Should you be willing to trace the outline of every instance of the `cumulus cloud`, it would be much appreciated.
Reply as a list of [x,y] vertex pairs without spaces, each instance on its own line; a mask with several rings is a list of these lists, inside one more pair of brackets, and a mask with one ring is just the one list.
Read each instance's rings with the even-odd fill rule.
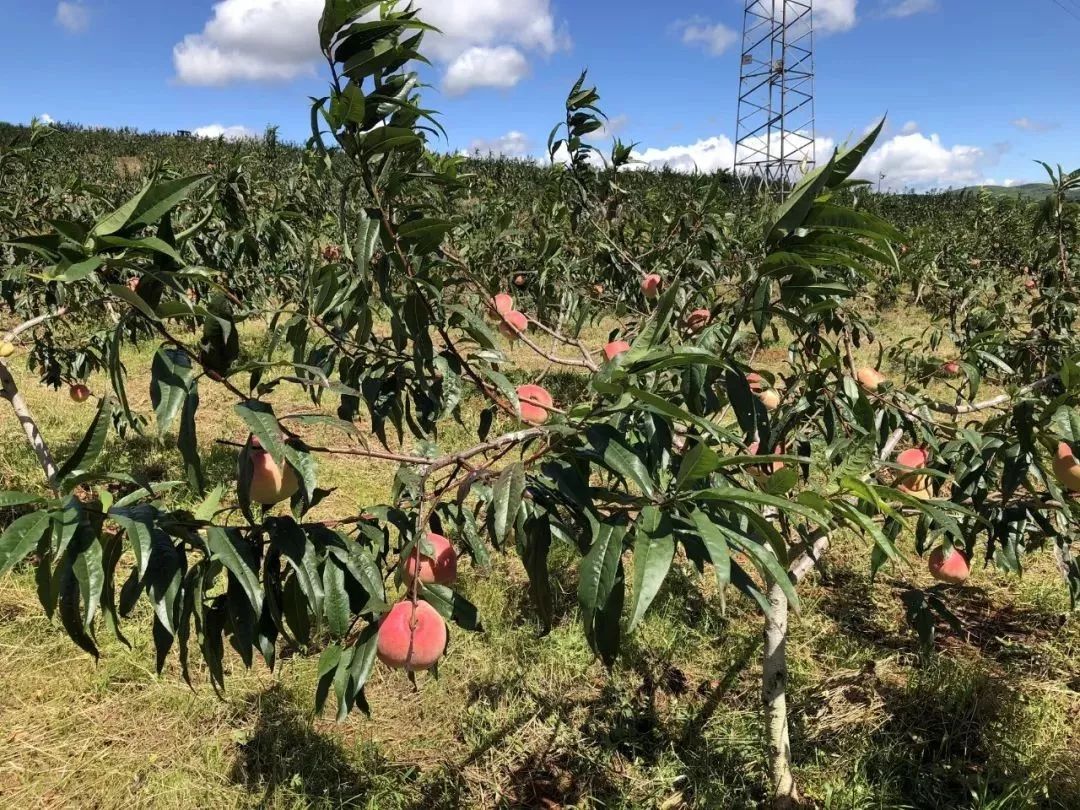
[[870,152],[856,172],[857,177],[876,183],[881,179],[883,188],[894,190],[912,189],[923,190],[934,188],[967,186],[979,184],[986,178],[985,169],[997,162],[1006,146],[1002,143],[989,149],[970,145],[945,145],[938,134],[925,135],[915,132],[896,136]]
[[630,122],[629,116],[625,114],[619,114],[606,120],[601,128],[595,132],[592,138],[596,140],[612,138],[616,138],[627,129]]
[[848,31],[857,24],[857,15],[856,10],[857,0],[817,0],[813,6],[813,14],[815,30],[824,33]]
[[679,145],[663,148],[648,148],[643,151],[633,153],[632,158],[648,168],[657,169],[667,168],[675,171],[711,173],[720,170],[731,170],[734,163],[735,147],[733,141],[726,136],[721,135],[703,139],[688,145]]
[[912,120],[905,123],[901,130],[901,133],[906,135],[915,133],[919,131],[919,126],[916,121]]
[[721,23],[713,23],[702,17],[695,17],[676,22],[674,27],[684,44],[702,48],[711,55],[716,56],[722,55],[737,39],[736,32]]
[[477,153],[484,155],[493,154],[517,158],[523,158],[528,156],[531,148],[531,142],[525,134],[516,130],[512,130],[504,135],[493,139],[474,139],[463,153],[471,155]]
[[78,33],[86,30],[89,26],[91,18],[90,11],[81,0],[62,0],[57,4],[55,19],[57,23],[66,30],[72,33]]
[[50,125],[55,123],[55,119],[47,113],[44,113],[39,116],[37,120],[42,124],[46,125]]
[[174,47],[173,57],[177,76],[182,83],[196,85],[222,85],[235,81],[283,81],[314,72],[314,62],[319,52],[317,23],[324,5],[322,0],[222,0],[214,5],[211,17],[200,34],[190,34]]
[[921,13],[934,11],[938,9],[937,0],[894,0],[885,9],[885,16],[896,18],[903,18],[915,15]]
[[[966,186],[988,182],[986,169],[996,164],[1004,151],[1008,148],[1007,144],[996,144],[986,148],[967,145],[945,145],[937,134],[925,135],[906,126],[905,132],[888,139],[870,152],[856,173],[856,177],[868,180],[877,185],[880,181],[883,189],[898,191],[908,189],[924,190],[935,188]],[[641,168],[663,169],[667,168],[675,171],[711,173],[720,170],[732,170],[735,158],[735,144],[727,135],[716,135],[690,144],[647,148],[633,152]],[[817,137],[816,154],[819,164],[827,160],[837,146],[833,138]]]
[[[190,34],[174,47],[173,58],[177,77],[183,83],[197,85],[222,85],[237,81],[286,81],[315,73],[319,58],[317,26],[325,0],[218,0],[201,32]],[[568,45],[568,37],[557,25],[548,0],[441,0],[424,3],[419,16],[441,30],[441,34],[429,33],[425,41],[425,55],[447,66],[445,79],[448,92],[461,93],[476,87],[511,87],[528,74],[526,54],[549,55]],[[499,70],[510,67],[510,72],[500,75]]]
[[506,89],[516,86],[529,72],[528,60],[517,48],[510,46],[492,47],[472,47],[453,60],[447,69],[443,83],[443,88],[448,95],[457,96],[476,88],[484,87]]
[[192,134],[197,138],[212,139],[223,138],[227,141],[233,141],[254,139],[258,137],[258,133],[251,129],[240,125],[226,126],[215,123],[192,130]]
[[1046,132],[1058,128],[1060,125],[1056,123],[1039,121],[1033,120],[1027,117],[1022,117],[1012,120],[1012,125],[1019,129],[1031,132]]

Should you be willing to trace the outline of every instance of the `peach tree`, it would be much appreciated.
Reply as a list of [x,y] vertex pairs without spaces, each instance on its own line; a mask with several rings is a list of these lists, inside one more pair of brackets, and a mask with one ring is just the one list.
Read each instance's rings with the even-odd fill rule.
[[[1071,452],[1080,440],[1076,347],[1062,338],[1033,365],[1007,359],[1008,336],[969,348],[953,405],[929,398],[921,379],[892,381],[854,361],[854,349],[875,339],[858,299],[882,267],[894,270],[904,235],[857,203],[853,174],[881,127],[807,176],[782,205],[765,210],[759,236],[733,244],[717,194],[709,193],[684,220],[655,222],[618,185],[629,151],[618,144],[606,169],[590,165],[588,137],[599,130],[598,94],[581,80],[569,95],[563,135],[571,166],[555,176],[571,238],[602,247],[600,253],[559,263],[557,244],[519,244],[515,260],[552,269],[540,292],[593,266],[619,321],[606,345],[591,346],[559,324],[580,324],[590,294],[524,298],[485,265],[494,253],[445,204],[465,186],[464,159],[430,152],[439,121],[421,103],[416,65],[427,27],[411,6],[371,0],[327,0],[318,31],[330,78],[327,96],[314,100],[309,153],[271,220],[247,215],[243,200],[259,191],[233,166],[225,178],[156,176],[134,196],[102,214],[91,203],[8,243],[21,262],[4,281],[8,306],[23,319],[0,348],[9,360],[32,340],[29,363],[47,382],[76,381],[97,368],[108,372],[89,431],[67,459],[57,462],[3,359],[0,382],[45,473],[45,490],[0,493],[0,503],[17,514],[0,537],[0,574],[32,558],[42,604],[80,647],[96,657],[101,626],[123,641],[122,621],[142,598],[150,601],[158,670],[173,653],[190,682],[193,652],[202,658],[215,689],[223,689],[227,644],[250,667],[257,657],[273,668],[279,644],[320,651],[317,708],[334,694],[339,718],[367,705],[364,688],[378,659],[409,674],[436,669],[453,627],[479,632],[478,610],[453,587],[460,555],[482,565],[494,550],[519,555],[540,623],[553,622],[549,555],[555,544],[577,551],[581,626],[595,654],[610,667],[677,565],[692,567],[759,604],[765,627],[763,686],[772,795],[778,804],[796,800],[785,694],[788,612],[799,605],[797,586],[827,551],[833,532],[848,528],[867,540],[869,570],[908,565],[907,538],[946,583],[960,583],[978,551],[1004,570],[1017,571],[1025,554],[1050,545],[1076,598],[1080,574],[1071,550],[1080,468]],[[389,465],[397,472],[385,500],[330,521],[310,517],[329,492],[319,484],[318,458],[330,455]],[[201,443],[209,439],[199,406],[204,396],[230,399],[248,434],[237,447],[236,493],[206,488]],[[175,441],[185,465],[185,481],[147,481],[111,467],[102,453],[111,432],[150,433]],[[514,368],[506,348],[511,342],[579,375],[582,384],[562,400]],[[154,339],[151,421],[132,411],[123,363],[124,347]],[[906,595],[910,617],[926,636],[949,613],[950,584]],[[780,373],[756,367],[757,347],[767,339],[787,341],[787,361]],[[280,413],[271,396],[282,387],[301,389],[313,408]],[[443,438],[454,424],[476,432],[472,446],[447,450]],[[245,321],[267,325],[257,349],[242,348],[238,330]],[[194,509],[169,505],[168,491],[185,486],[197,495]],[[1007,392],[981,402],[974,397],[984,379],[1007,384]],[[318,223],[297,216],[307,202],[319,212]],[[333,445],[315,442],[315,431],[340,435]],[[339,205],[325,203],[331,184],[340,183]]]

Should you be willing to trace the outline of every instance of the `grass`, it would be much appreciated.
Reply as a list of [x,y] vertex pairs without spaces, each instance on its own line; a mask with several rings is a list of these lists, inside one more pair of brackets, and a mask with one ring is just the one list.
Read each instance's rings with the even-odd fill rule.
[[[198,667],[193,691],[183,683],[173,658],[160,678],[154,675],[149,607],[142,605],[125,627],[131,651],[101,632],[102,660],[95,665],[40,610],[28,570],[0,579],[0,807],[265,807],[454,808],[458,807],[707,808],[756,806],[763,798],[764,772],[759,707],[760,619],[749,604],[733,595],[723,616],[714,582],[679,564],[612,674],[594,662],[578,629],[572,557],[555,555],[556,628],[544,638],[531,618],[522,566],[511,556],[493,555],[490,571],[464,565],[461,588],[480,609],[484,633],[455,632],[438,679],[422,676],[415,691],[402,675],[378,667],[368,691],[373,718],[355,714],[342,724],[311,716],[318,656],[284,656],[273,674],[260,665],[248,672],[235,655],[227,659],[227,694],[219,701]],[[824,572],[803,587],[804,613],[793,622],[790,654],[794,754],[803,790],[816,805],[830,808],[927,807],[1080,807],[1080,631],[1047,558],[1019,578],[980,569],[953,600],[968,635],[942,632],[937,655],[925,656],[905,624],[899,594],[908,583],[929,584],[924,569],[888,571],[871,587],[865,541],[841,536]],[[338,488],[318,509],[322,516],[351,514],[386,497],[393,470],[352,458],[320,459],[320,481]],[[24,392],[61,457],[72,449],[92,415],[23,376]],[[214,444],[215,438],[241,439],[245,430],[227,402],[204,395],[199,428],[213,481],[232,479],[233,451]],[[136,466],[159,477],[180,477],[177,454],[149,439],[108,447],[112,467]],[[41,476],[22,440],[0,443],[0,488],[36,488]],[[149,414],[148,349],[128,358],[134,409]],[[305,407],[302,398],[282,389],[275,405]],[[1,435],[17,436],[11,413],[0,410]],[[576,378],[550,375],[551,387],[569,391]],[[451,446],[470,441],[462,428],[445,438]],[[886,317],[882,332],[901,327]]]

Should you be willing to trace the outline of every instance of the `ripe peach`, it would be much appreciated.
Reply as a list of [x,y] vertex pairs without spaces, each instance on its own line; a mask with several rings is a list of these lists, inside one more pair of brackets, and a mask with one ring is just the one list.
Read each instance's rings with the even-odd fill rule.
[[1037,288],[1037,284],[1036,280],[1032,278],[1027,278],[1024,283],[1025,287],[1028,291],[1033,291]]
[[955,377],[960,375],[962,369],[960,363],[957,361],[953,360],[947,362],[942,365],[941,369],[944,375],[948,377]]
[[746,380],[752,393],[758,394],[762,392],[763,388],[763,379],[761,375],[755,372],[751,372],[746,375]]
[[598,283],[593,286],[592,291],[595,296],[599,297],[603,295],[605,291],[604,285]]
[[646,298],[654,299],[659,296],[662,280],[660,276],[656,274],[648,274],[641,280],[641,288]]
[[711,322],[711,311],[702,308],[693,310],[686,318],[686,326],[692,332],[697,333],[703,329]]
[[137,293],[139,289],[141,283],[141,279],[137,277],[133,277],[128,280],[127,285],[130,290]]
[[253,437],[252,444],[248,455],[252,465],[249,499],[253,502],[268,506],[290,499],[299,489],[300,482],[291,465],[285,461],[284,470],[276,463],[271,454],[262,448],[257,438]]
[[535,425],[545,424],[549,417],[548,408],[554,404],[551,394],[543,387],[532,384],[526,384],[517,388],[517,393],[519,400],[522,420],[527,423]]
[[1080,492],[1080,464],[1068,442],[1059,442],[1055,458],[1052,467],[1054,473],[1059,482],[1067,489],[1072,492]]
[[495,311],[500,315],[505,316],[513,310],[513,299],[509,294],[503,293],[498,293],[492,300],[492,305]]
[[[449,585],[456,581],[457,567],[457,553],[448,538],[433,532],[428,532],[426,537],[434,548],[435,558],[421,552],[420,565],[420,579],[422,583],[431,584]],[[416,567],[416,557],[414,549],[406,559],[403,578],[406,583],[411,585]]]
[[515,310],[511,310],[503,315],[503,321],[499,327],[500,332],[511,341],[517,340],[520,335],[527,331],[529,321],[526,315]]
[[767,410],[771,411],[776,409],[779,405],[781,400],[780,394],[774,389],[767,389],[757,395],[759,399],[763,404]]
[[342,249],[340,246],[331,244],[324,247],[322,254],[323,259],[328,263],[335,263],[340,261],[343,255]]
[[527,282],[526,277],[522,274],[517,274],[514,278],[513,282],[516,287],[521,288],[525,287]]
[[954,584],[963,584],[970,575],[970,567],[964,554],[956,549],[951,549],[947,557],[944,546],[939,546],[930,554],[928,566],[931,574],[938,581]]
[[609,362],[619,355],[629,351],[631,347],[629,343],[625,341],[619,340],[607,343],[603,350],[605,357]]
[[381,620],[377,636],[377,655],[384,664],[395,669],[405,668],[410,671],[424,671],[434,666],[445,651],[448,637],[446,624],[441,615],[427,602],[418,602],[414,607],[411,601],[403,601],[396,604]]
[[85,385],[80,383],[71,385],[69,389],[69,395],[72,401],[78,403],[82,403],[89,399],[91,395],[90,389]]
[[863,367],[858,370],[856,376],[859,383],[861,385],[869,391],[873,392],[877,392],[882,384],[886,381],[886,377],[877,370],[870,367]]
[[[901,474],[897,480],[897,487],[902,491],[921,499],[926,499],[930,497],[929,478],[924,475]],[[926,450],[919,448],[912,448],[899,454],[897,458],[897,465],[914,470],[924,469],[928,465],[930,458],[929,454]]]

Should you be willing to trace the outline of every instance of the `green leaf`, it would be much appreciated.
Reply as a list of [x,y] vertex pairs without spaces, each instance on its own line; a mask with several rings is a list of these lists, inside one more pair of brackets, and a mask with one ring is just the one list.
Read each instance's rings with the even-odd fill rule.
[[[0,536],[0,578],[7,573],[33,550],[50,525],[51,516],[49,512],[39,511],[23,515],[11,522]],[[42,565],[49,564],[43,560]]]
[[152,535],[157,512],[154,508],[145,504],[130,507],[114,505],[109,511],[108,515],[124,529],[131,543],[136,562],[136,568],[140,578],[144,576],[151,557],[153,542]]
[[94,256],[78,263],[71,264],[62,272],[54,276],[49,277],[49,280],[61,283],[69,283],[83,280],[104,264],[104,260],[98,256]]
[[169,536],[159,529],[155,529],[152,534],[152,548],[144,580],[147,594],[154,608],[155,614],[162,625],[168,632],[175,633],[174,620],[179,614],[181,582],[186,564],[184,554],[174,546]]
[[193,371],[190,357],[185,351],[162,346],[155,352],[151,368],[151,402],[156,414],[159,436],[164,436],[183,407],[193,381]]
[[509,529],[514,523],[521,502],[525,484],[524,466],[520,463],[515,463],[504,470],[495,482],[492,493],[492,505],[494,512],[494,521],[495,541],[498,545],[505,541]]
[[193,380],[183,405],[177,440],[177,446],[185,464],[185,471],[189,484],[201,495],[205,489],[204,479],[198,445],[196,421],[195,417],[200,403],[198,380]]
[[698,440],[690,450],[685,453],[680,464],[676,480],[677,489],[682,489],[689,483],[706,477],[720,468],[720,460],[716,452],[702,441]]
[[158,319],[155,311],[139,294],[132,290],[126,285],[114,284],[110,284],[106,287],[112,295],[123,300],[136,310],[155,323]]
[[58,481],[62,481],[76,471],[85,470],[94,464],[100,455],[104,447],[112,419],[113,403],[110,396],[103,396],[100,401],[97,412],[86,433],[72,455],[61,467],[57,473],[56,477]]
[[398,230],[399,237],[405,244],[416,247],[418,251],[425,253],[431,252],[440,246],[445,235],[453,226],[451,222],[446,220],[429,218],[417,220],[403,224]]
[[482,628],[477,609],[468,599],[450,588],[440,585],[421,583],[419,591],[419,595],[439,612],[445,619],[453,621],[464,630],[479,632]]
[[234,410],[247,425],[252,433],[258,438],[264,450],[269,453],[275,462],[280,466],[287,457],[287,448],[282,436],[281,428],[271,405],[267,403],[255,400],[248,400],[234,406]]
[[690,513],[690,517],[697,531],[705,546],[714,567],[719,587],[723,591],[731,581],[731,563],[730,552],[725,535],[710,519],[703,511],[695,509]]
[[620,523],[602,522],[588,552],[582,561],[580,568],[578,596],[584,612],[588,615],[595,613],[605,605],[613,589],[623,550],[623,540],[627,532],[627,526]]
[[324,596],[324,612],[327,622],[328,630],[332,638],[343,638],[350,628],[350,616],[349,597],[345,587],[345,572],[332,557],[328,557],[323,567],[322,584]]
[[603,465],[623,478],[635,482],[647,497],[652,498],[655,494],[655,488],[649,471],[642,459],[623,441],[622,434],[614,426],[604,423],[591,425],[586,432],[586,438],[602,460]]
[[133,217],[140,204],[149,191],[151,186],[147,185],[134,196],[125,202],[119,207],[99,220],[91,231],[91,236],[97,237],[111,235],[123,229]]
[[[189,196],[192,191],[212,176],[206,173],[154,184],[142,195],[132,217],[124,227],[132,227],[153,225]],[[184,263],[177,257],[179,263]]]
[[675,550],[675,544],[670,518],[653,505],[642,510],[635,527],[635,537],[633,549],[634,570],[633,591],[630,617],[626,632],[633,632],[658,593],[670,569]]
[[207,547],[213,559],[219,562],[233,575],[247,597],[253,611],[256,616],[262,612],[264,595],[258,572],[257,550],[251,543],[245,540],[238,530],[211,526],[206,529]]
[[835,155],[827,164],[806,175],[776,212],[766,234],[766,243],[771,246],[777,244],[800,226],[814,204],[817,198],[826,187],[833,174]]
[[277,549],[293,569],[296,582],[306,600],[311,613],[318,617],[323,616],[323,593],[317,565],[317,553],[312,543],[302,529],[291,517],[268,519],[267,524],[271,547]]
[[44,503],[44,499],[41,496],[23,492],[13,491],[0,491],[0,508],[8,508],[32,504]]

